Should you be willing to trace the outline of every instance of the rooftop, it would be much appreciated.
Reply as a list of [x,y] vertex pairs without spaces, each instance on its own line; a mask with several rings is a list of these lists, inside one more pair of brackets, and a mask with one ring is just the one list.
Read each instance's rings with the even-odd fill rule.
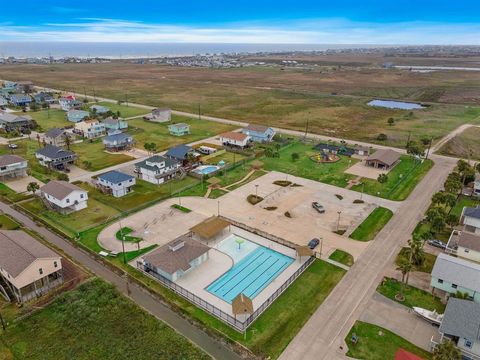
[[119,142],[128,141],[132,139],[133,139],[131,135],[124,133],[114,133],[116,134],[109,135],[105,137],[104,136],[103,142]]
[[480,291],[480,265],[472,262],[441,253],[440,253],[436,259],[431,275],[436,278],[444,280],[462,287],[475,291]]
[[262,133],[266,132],[269,128],[269,127],[263,125],[255,124],[249,124],[248,126],[243,129],[244,130],[248,131],[252,131]]
[[463,211],[463,215],[466,216],[475,218],[480,219],[480,206],[476,206],[478,207],[465,207]]
[[53,128],[49,130],[45,133],[46,138],[47,137],[51,138],[55,138],[66,135],[65,134],[65,130],[63,129],[57,128]]
[[400,159],[401,154],[393,150],[389,149],[382,149],[378,150],[367,158],[367,160],[377,160],[389,166],[393,165],[394,163]]
[[10,275],[15,278],[37,259],[46,258],[58,258],[59,255],[26,233],[20,230],[2,230],[0,233],[0,255],[0,268],[3,268]]
[[466,231],[462,231],[460,235],[456,238],[455,245],[480,252],[480,235],[476,235],[472,233]]
[[[153,156],[135,164],[136,167],[144,168],[149,170],[156,171],[160,168],[159,167],[155,165],[153,165],[155,166],[149,165],[153,163],[160,163],[165,162],[165,167],[170,167],[178,164],[178,162],[176,161],[160,155],[155,155]],[[151,163],[149,164],[146,162]]]
[[447,304],[442,323],[441,324],[439,330],[442,333],[468,339],[474,341],[480,340],[480,305],[472,301],[454,298],[450,298]]
[[0,167],[2,167],[27,161],[27,160],[21,157],[20,156],[7,154],[7,155],[0,156]]
[[75,185],[65,181],[53,180],[40,188],[41,191],[59,200],[62,200],[74,191],[80,191],[85,192],[87,191]]
[[115,170],[102,174],[98,176],[98,178],[113,183],[118,183],[132,179],[134,179],[134,176],[129,175]]
[[183,160],[186,160],[187,156],[188,153],[193,150],[190,146],[186,145],[179,145],[169,149],[166,154],[167,157],[170,157]]
[[243,141],[248,138],[248,135],[244,134],[240,132],[236,132],[230,131],[231,132],[227,132],[220,134],[220,137],[226,138],[238,141]]
[[228,226],[230,226],[230,222],[221,218],[217,216],[213,216],[190,228],[191,231],[196,234],[205,239],[209,239],[215,236]]
[[27,115],[25,116],[20,116],[8,113],[2,113],[4,112],[0,113],[0,121],[11,123],[18,122],[28,121],[32,119],[31,117]]
[[75,153],[56,146],[47,144],[46,146],[41,149],[37,150],[36,153],[47,157],[51,159],[55,159],[59,158],[68,157],[74,155],[75,155]]

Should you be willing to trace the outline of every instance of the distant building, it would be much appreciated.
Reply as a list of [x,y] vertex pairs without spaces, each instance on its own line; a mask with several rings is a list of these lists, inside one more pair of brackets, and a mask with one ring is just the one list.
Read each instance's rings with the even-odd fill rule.
[[68,167],[69,164],[73,164],[76,159],[76,155],[74,152],[62,149],[62,148],[52,145],[47,145],[44,147],[36,151],[35,155],[41,165],[55,169],[62,170]]
[[222,145],[230,147],[243,149],[249,146],[251,140],[250,136],[243,133],[238,132],[234,132],[230,131],[232,132],[227,132],[219,135]]
[[173,147],[168,150],[165,155],[168,158],[180,163],[184,167],[191,167],[196,165],[200,159],[200,155],[196,153],[194,149],[187,145],[180,145]]
[[0,178],[3,180],[11,178],[23,177],[27,175],[28,162],[23,158],[19,156],[7,154],[7,155],[0,156]]
[[40,92],[34,95],[34,97],[35,101],[40,104],[43,103],[49,104],[53,104],[55,102],[55,98],[50,94],[45,92]]
[[17,230],[0,230],[0,275],[17,302],[22,303],[41,296],[47,293],[59,285],[63,282],[61,257],[56,253],[23,231]]
[[109,151],[121,151],[130,149],[134,144],[134,140],[132,136],[128,134],[124,133],[116,133],[118,134],[108,135],[102,140],[106,150]]
[[382,149],[378,150],[367,158],[365,164],[370,167],[376,168],[378,169],[389,170],[395,166],[400,160],[401,154],[393,150],[389,149]]
[[128,128],[128,122],[121,118],[119,118],[107,117],[107,118],[103,120],[103,122],[107,131],[110,131],[123,130]]
[[0,128],[1,128],[8,132],[13,131],[21,131],[24,129],[33,129],[35,124],[31,117],[27,115],[20,116],[9,113],[0,113]]
[[44,136],[44,140],[46,144],[53,145],[58,147],[62,147],[66,145],[66,138],[68,137],[72,139],[74,135],[68,132],[64,129],[56,128],[54,128],[47,131]]
[[167,108],[158,108],[153,110],[152,109],[152,113],[144,116],[144,119],[149,121],[156,122],[167,122],[171,121],[171,109]]
[[473,194],[478,197],[480,198],[480,175],[477,175],[474,182],[473,189]]
[[168,125],[168,128],[171,135],[180,136],[188,135],[190,132],[190,125],[183,123],[176,123],[178,124],[174,124]]
[[253,124],[249,124],[248,126],[242,129],[242,133],[251,137],[252,141],[259,142],[263,143],[272,141],[276,133],[275,130],[270,127],[269,127],[262,125]]
[[61,97],[59,100],[59,104],[62,110],[67,111],[74,109],[80,109],[83,105],[80,101],[76,100],[74,96],[70,95],[70,96]]
[[9,96],[9,100],[12,105],[22,107],[20,106],[25,106],[29,105],[32,101],[32,97],[26,94],[13,94]]
[[115,170],[99,175],[96,183],[98,188],[102,191],[115,197],[121,197],[129,193],[136,182],[135,177]]
[[178,161],[165,157],[159,155],[155,155],[145,160],[135,164],[135,170],[141,179],[149,182],[155,184],[161,184],[175,178],[180,171],[181,165]]
[[109,112],[110,110],[108,107],[96,104],[97,105],[94,105],[90,106],[90,111],[93,113],[100,115],[104,114]]
[[87,191],[75,185],[65,181],[52,180],[40,188],[41,196],[47,206],[53,210],[65,214],[84,209],[87,207],[88,195]]
[[16,90],[17,91],[21,93],[28,93],[33,92],[34,88],[34,86],[33,82],[29,81],[19,81],[21,82],[17,82],[15,86]]
[[87,119],[90,115],[87,111],[79,110],[72,110],[74,109],[67,111],[67,117],[68,121],[76,123],[80,122],[85,119]]
[[92,120],[87,120],[81,121],[75,124],[75,132],[79,134],[88,139],[92,139],[104,136],[106,133],[106,129],[104,124],[95,119],[90,119]]
[[160,276],[174,282],[203,263],[208,260],[210,248],[206,245],[187,236],[184,235],[154,250],[143,257],[142,260],[145,271],[155,276]]
[[4,96],[0,96],[0,107],[3,107],[8,105],[8,101]]

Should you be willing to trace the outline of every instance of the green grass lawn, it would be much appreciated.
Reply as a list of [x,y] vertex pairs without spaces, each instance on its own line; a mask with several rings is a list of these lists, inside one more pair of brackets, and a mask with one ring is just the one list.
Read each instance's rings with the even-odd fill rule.
[[386,225],[393,215],[392,211],[388,209],[382,207],[378,207],[373,210],[365,220],[351,233],[350,238],[361,241],[368,241],[373,240],[378,233]]
[[96,359],[172,359],[209,359],[209,356],[168,326],[137,306],[118,292],[113,286],[98,279],[81,284],[76,290],[63,294],[51,304],[24,319],[9,325],[7,332],[3,333],[0,341],[4,346],[4,351],[7,355],[6,359],[33,360],[68,359],[74,358],[79,360]]
[[441,302],[440,298],[437,297],[428,292],[409,285],[404,285],[404,295],[405,299],[402,303],[395,299],[395,295],[400,294],[400,282],[394,279],[389,278],[385,278],[383,282],[377,287],[377,291],[381,294],[390,299],[398,302],[406,306],[411,308],[415,306],[431,310],[435,310],[439,313],[444,313],[446,305]]
[[241,161],[246,158],[246,156],[227,151],[223,153],[216,156],[213,156],[206,159],[202,159],[203,162],[207,164],[211,164],[215,165],[219,163],[219,162],[223,160],[227,165],[236,163]]
[[71,213],[67,215],[63,215],[54,211],[48,210],[38,198],[22,203],[21,206],[22,207],[52,226],[58,229],[70,237],[74,237],[77,233],[103,223],[117,216],[121,213],[112,207],[98,201],[91,197],[88,198],[88,207],[85,209]]
[[[129,161],[134,159],[133,157],[123,154],[118,154],[106,153],[104,150],[104,146],[101,139],[96,139],[92,142],[86,140],[81,143],[71,145],[71,151],[74,151],[78,157],[76,164],[80,167],[90,171],[95,171]],[[91,166],[87,168],[83,161],[91,162]]]
[[128,227],[124,227],[119,230],[118,230],[115,235],[117,237],[115,238],[121,241],[122,239],[127,242],[132,242],[137,243],[141,241],[142,239],[143,238],[127,235],[130,234],[135,231],[134,230]]
[[401,160],[388,174],[388,181],[382,185],[376,180],[364,178],[360,181],[365,185],[354,185],[351,190],[362,191],[362,187],[365,193],[376,196],[392,200],[400,201],[405,200],[415,187],[432,167],[434,163],[429,159],[420,164],[412,157],[408,155],[401,155]]
[[69,122],[66,118],[66,112],[62,110],[58,109],[52,109],[48,110],[44,110],[33,112],[26,113],[31,116],[38,124],[42,128],[37,130],[41,132],[45,132],[53,128],[62,128],[68,126],[73,126],[75,123]]
[[[214,136],[221,133],[235,129],[236,127],[226,124],[211,122],[210,121],[194,119],[180,116],[172,115],[172,123],[159,123],[149,122],[140,118],[128,121],[129,127],[129,133],[132,134],[136,142],[136,146],[143,149],[144,143],[151,142],[157,144],[158,151],[165,150],[173,146],[181,144],[185,144]],[[169,124],[180,122],[190,124],[190,134],[185,136],[178,136],[170,135],[168,128]]]
[[[116,103],[108,102],[98,102],[97,105],[105,106],[105,107],[109,108],[112,112],[117,113],[117,111],[119,111],[121,117],[126,118],[142,115],[144,115],[149,113],[151,112],[146,109],[132,106],[120,105]],[[95,103],[88,103],[87,109],[88,109]]]
[[[393,360],[398,349],[402,348],[421,357],[426,360],[433,358],[430,353],[418,347],[401,337],[381,327],[360,321],[356,321],[354,325],[345,339],[349,349],[346,355],[352,358],[366,360]],[[353,333],[358,337],[358,342],[354,345],[351,340]]]
[[9,216],[5,214],[0,214],[0,229],[5,230],[15,230],[19,228],[21,226]]
[[[425,259],[423,264],[418,266],[414,264],[414,271],[424,272],[427,273],[431,273],[432,269],[437,257],[435,255],[425,252],[424,257],[425,255]],[[400,252],[397,256],[395,262],[397,266],[404,260],[409,260],[409,257],[410,251],[408,247],[403,247]]]
[[460,217],[464,207],[475,207],[479,205],[480,205],[480,200],[473,197],[469,197],[464,195],[461,195],[458,199],[456,204],[452,210],[451,209],[451,214],[455,215],[459,220],[461,218]]
[[19,193],[16,192],[5,184],[4,183],[0,183],[0,197],[7,199],[7,201],[11,202],[15,202],[25,200],[33,196],[33,194],[29,192]]
[[329,259],[336,261],[343,264],[347,266],[352,266],[354,262],[353,256],[347,252],[344,251],[339,249],[336,249],[329,257]]
[[[311,160],[309,156],[319,153],[313,149],[313,144],[309,143],[305,144],[297,142],[280,150],[280,158],[274,158],[262,157],[261,160],[264,164],[264,169],[270,171],[274,170],[317,181],[341,187],[347,186],[348,181],[356,177],[343,172],[358,161],[343,155],[337,163],[317,163]],[[299,159],[295,161],[292,160],[292,153],[299,153]]]

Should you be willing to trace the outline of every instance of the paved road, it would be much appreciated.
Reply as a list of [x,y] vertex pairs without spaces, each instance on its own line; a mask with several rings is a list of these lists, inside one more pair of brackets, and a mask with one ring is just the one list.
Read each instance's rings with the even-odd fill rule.
[[[230,359],[239,360],[242,358],[231,350],[196,327],[157,300],[140,287],[134,284],[130,284],[130,298],[147,311],[156,317],[169,325],[182,335],[216,359]],[[39,227],[29,218],[5,204],[0,202],[0,210],[11,215],[29,228],[43,235],[48,241],[61,249],[67,254],[93,272],[93,273],[116,286],[117,289],[127,296],[126,282],[124,278],[111,271],[92,258],[84,252],[71,245],[68,241],[56,235],[44,227]]]
[[[402,204],[398,211],[359,258],[321,306],[317,310],[285,350],[280,359],[288,360],[303,359],[329,359],[344,358],[343,354],[346,348],[343,340],[356,320],[360,318],[382,277],[385,269],[394,259],[400,248],[407,240],[429,205],[433,194],[441,188],[445,179],[456,163],[456,159],[447,158],[434,155],[435,165],[413,192]],[[340,350],[341,345],[344,350]]]

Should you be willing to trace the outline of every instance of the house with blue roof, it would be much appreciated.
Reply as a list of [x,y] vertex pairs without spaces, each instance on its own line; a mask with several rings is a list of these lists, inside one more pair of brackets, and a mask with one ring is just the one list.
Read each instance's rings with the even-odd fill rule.
[[198,163],[200,158],[200,154],[196,153],[194,149],[187,145],[179,145],[169,149],[166,154],[166,157],[173,160],[178,162],[184,167],[191,167]]
[[263,143],[272,141],[272,140],[276,133],[274,129],[273,128],[262,125],[253,124],[249,124],[248,126],[242,129],[242,133],[246,135],[250,136],[251,140],[257,142]]
[[115,152],[116,151],[121,151],[130,149],[135,143],[133,138],[131,135],[124,133],[114,133],[116,134],[106,136],[102,140],[106,150]]
[[45,92],[39,92],[33,96],[36,102],[40,104],[43,103],[49,104],[53,104],[55,102],[55,98],[50,94]]
[[475,207],[464,207],[462,211],[460,222],[464,226],[464,230],[475,234],[480,235],[480,206]]
[[86,111],[80,110],[69,110],[67,113],[67,117],[68,121],[72,122],[77,123],[89,117],[90,114]]
[[11,104],[15,106],[26,106],[32,102],[32,97],[26,94],[11,94],[9,98]]
[[100,115],[108,113],[110,110],[108,107],[96,104],[97,105],[94,105],[90,106],[90,111],[93,113]]
[[170,158],[158,155],[155,155],[145,160],[135,164],[135,171],[139,176],[142,179],[151,183],[156,184],[161,184],[175,178],[178,174],[182,172],[181,163],[177,162],[177,161]]
[[136,180],[134,176],[117,171],[113,170],[98,176],[96,184],[98,189],[104,193],[109,194],[115,197],[121,197],[127,194],[132,191],[133,186],[136,184]]
[[8,105],[8,100],[4,97],[0,95],[0,106],[4,106]]

